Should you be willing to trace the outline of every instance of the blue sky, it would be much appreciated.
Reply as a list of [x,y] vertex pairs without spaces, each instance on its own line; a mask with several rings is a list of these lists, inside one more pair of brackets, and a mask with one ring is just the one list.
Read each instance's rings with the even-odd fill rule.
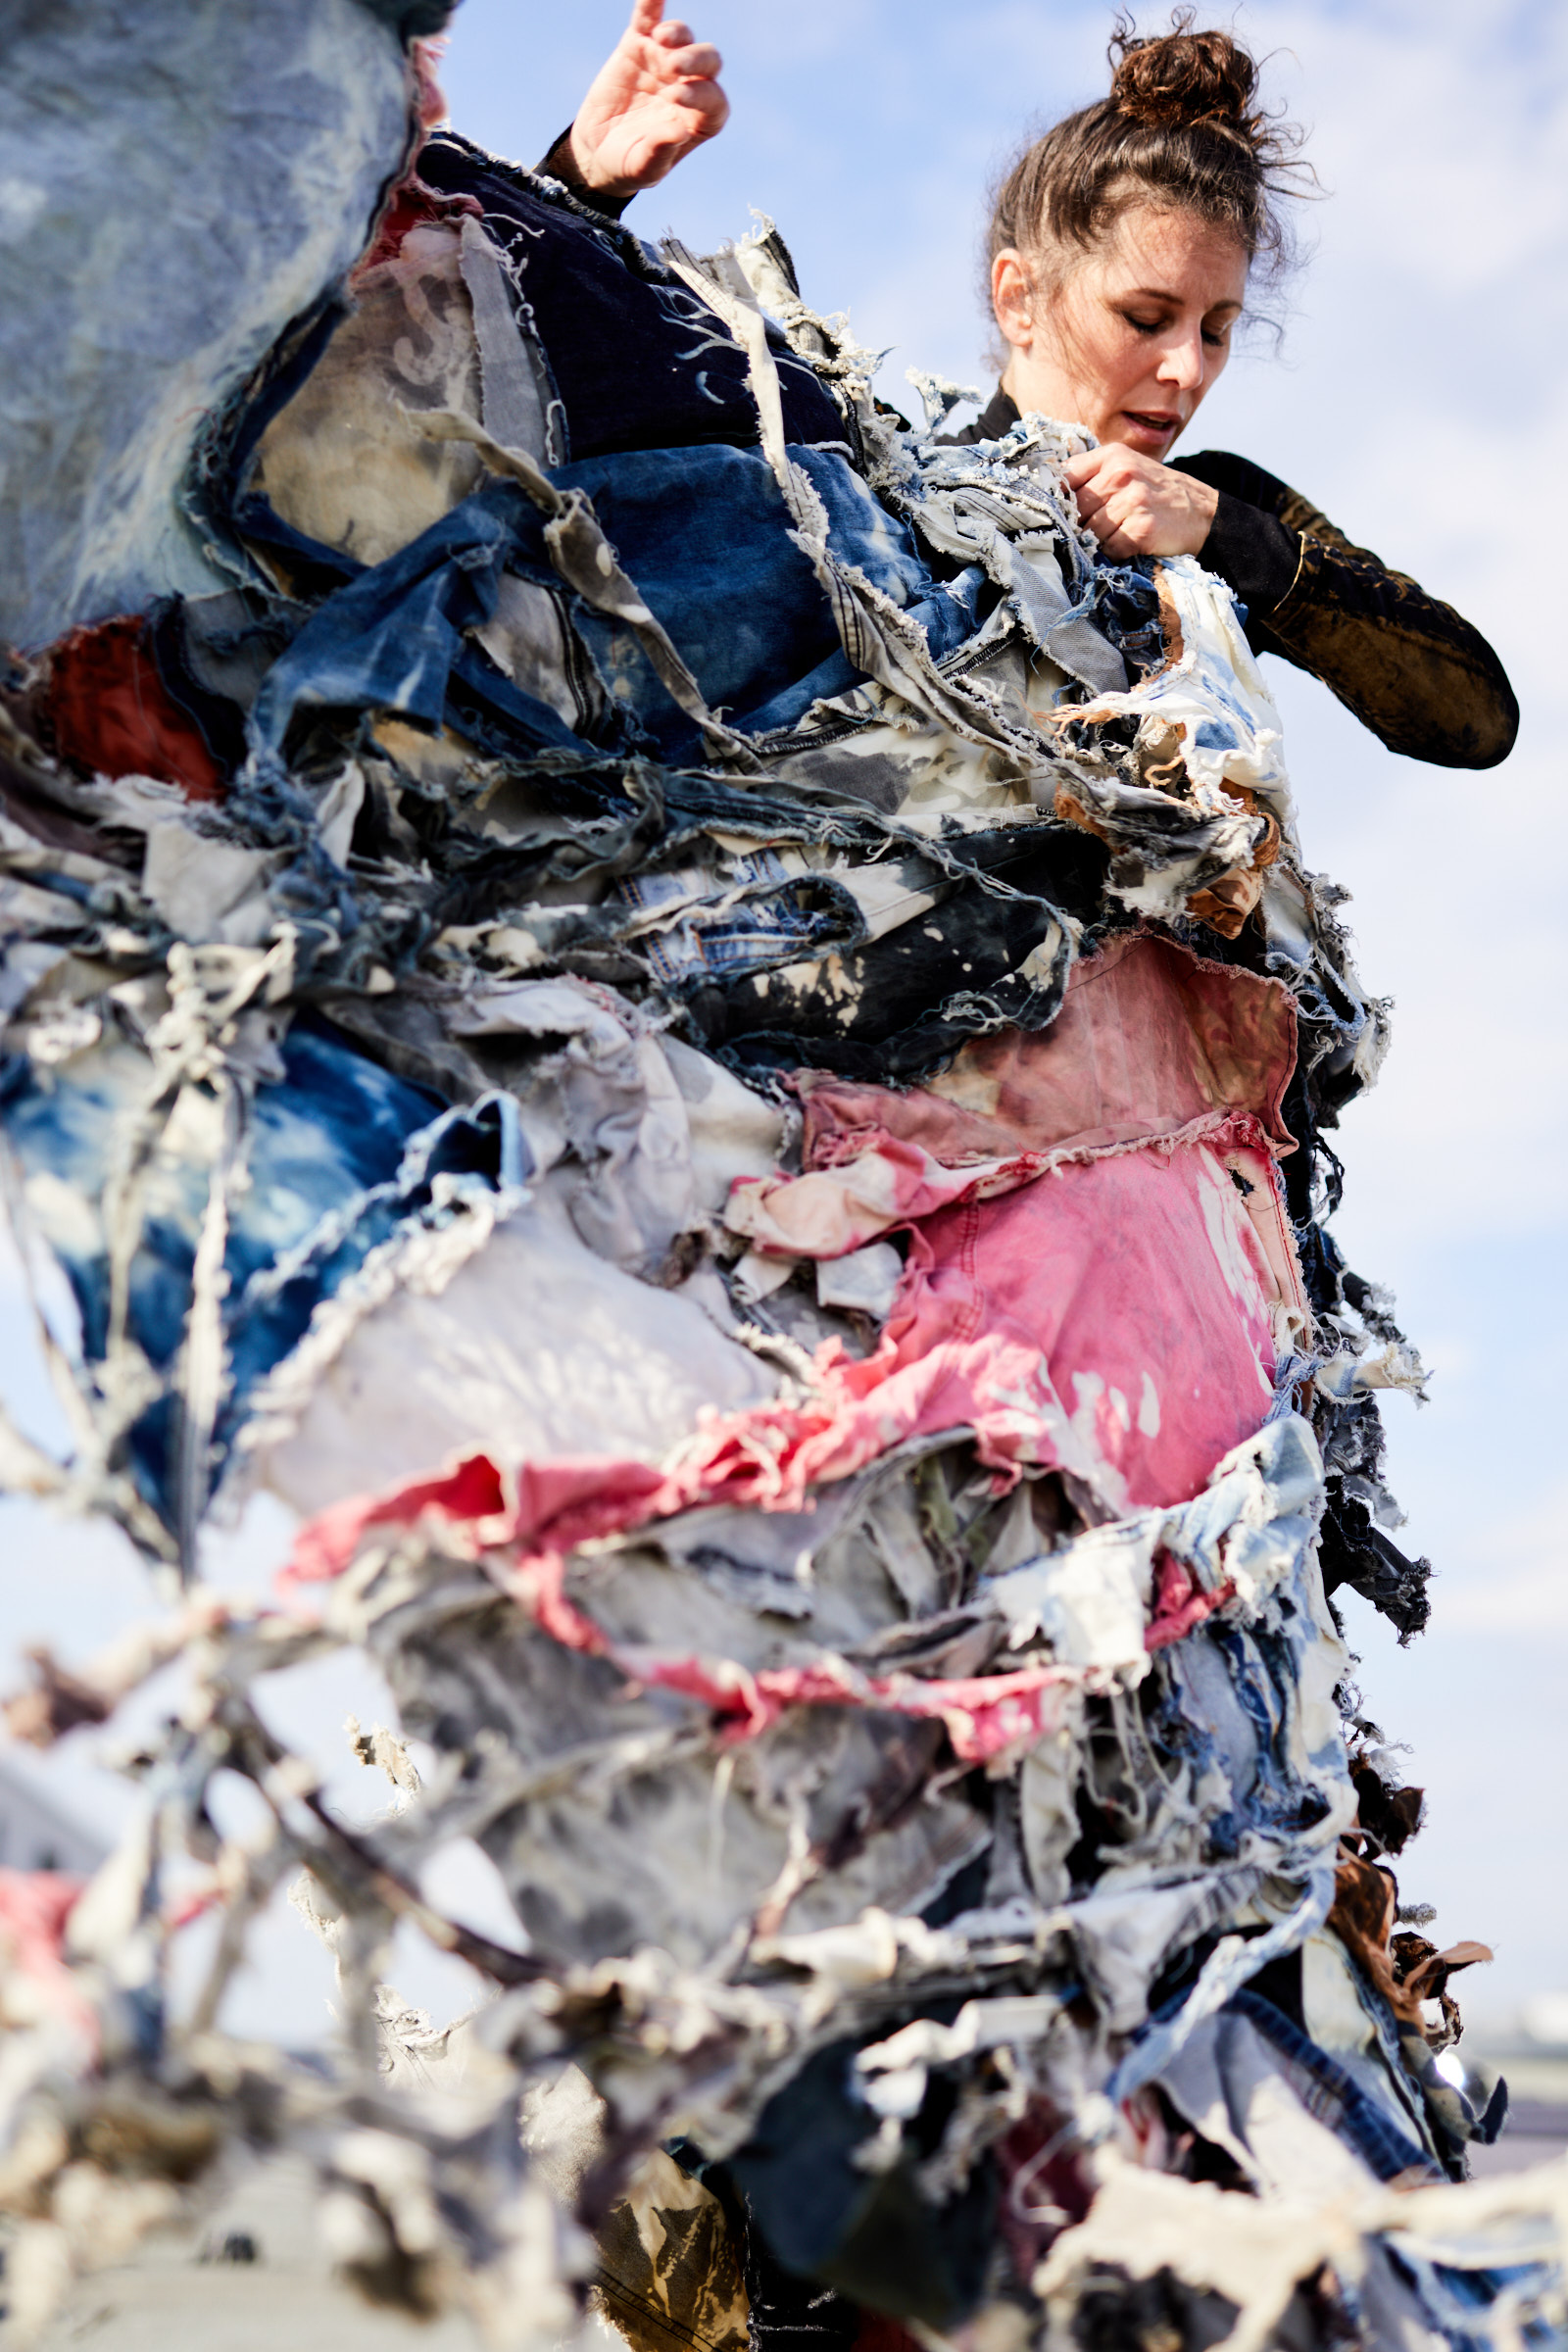
[[[1568,1886],[1560,1806],[1568,1776],[1568,1475],[1555,1372],[1568,1311],[1568,1188],[1565,1184],[1568,802],[1556,704],[1563,668],[1551,546],[1568,493],[1568,10],[1426,0],[1257,0],[1233,19],[1270,65],[1269,91],[1308,125],[1325,200],[1301,209],[1308,261],[1283,296],[1284,349],[1258,335],[1209,400],[1188,444],[1239,449],[1302,489],[1348,532],[1457,604],[1499,647],[1525,709],[1520,749],[1500,771],[1458,776],[1392,758],[1314,683],[1272,663],[1310,862],[1348,887],[1364,979],[1396,1003],[1394,1052],[1376,1093],[1346,1118],[1348,1194],[1339,1231],[1355,1264],[1391,1288],[1436,1374],[1429,1407],[1388,1402],[1395,1487],[1411,1516],[1405,1539],[1440,1567],[1434,1631],[1401,1653],[1363,1609],[1351,1614],[1366,1702],[1431,1791],[1431,1824],[1407,1859],[1405,1893],[1440,1905],[1439,1934],[1493,1940],[1498,1963],[1469,1995],[1478,2019],[1568,1983]],[[926,0],[714,0],[690,21],[724,49],[734,117],[723,137],[632,210],[645,236],[672,227],[701,250],[747,229],[753,205],[777,219],[815,307],[848,311],[862,341],[890,351],[882,386],[902,404],[911,363],[980,384],[986,337],[975,289],[984,188],[1025,131],[1102,89],[1108,8],[982,0],[959,9]],[[623,19],[612,0],[544,10],[529,0],[464,0],[444,73],[455,124],[501,153],[535,162],[563,126]],[[42,1632],[78,1657],[140,1606],[138,1573],[104,1531],[69,1531],[17,1503],[0,1504],[0,1651]],[[0,1268],[0,1355],[11,1394],[37,1392],[14,1282]],[[78,1801],[113,1808],[84,1752],[56,1767]],[[321,1981],[278,1929],[279,1999]],[[277,1534],[259,1524],[229,1556],[259,1575]],[[357,1703],[346,1681],[317,1690],[318,1713]]]

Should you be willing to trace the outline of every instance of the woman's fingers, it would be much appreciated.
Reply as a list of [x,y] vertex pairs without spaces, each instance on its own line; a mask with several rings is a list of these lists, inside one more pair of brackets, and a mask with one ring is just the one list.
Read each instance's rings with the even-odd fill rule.
[[729,118],[729,104],[716,78],[723,67],[719,51],[710,43],[694,41],[690,25],[681,19],[663,20],[663,0],[633,0],[627,28],[591,86],[569,133],[570,170],[582,187],[626,197],[661,180],[690,150],[718,134]]
[[1091,482],[1076,486],[1076,501],[1080,518],[1085,524],[1093,525],[1095,518],[1104,508],[1108,494]]
[[1064,478],[1074,488],[1080,516],[1086,524],[1098,529],[1097,517],[1102,514],[1107,502],[1121,487],[1122,479],[1120,470],[1102,450],[1086,453],[1072,462],[1064,471]]
[[699,117],[706,126],[720,127],[729,111],[728,101],[715,77],[674,80],[643,99],[640,120],[646,122],[663,122],[684,126],[684,135],[692,135],[694,126],[688,118]]
[[688,79],[701,80],[715,78],[722,69],[722,55],[711,43],[701,43],[663,52],[657,59],[654,68],[661,79]]
[[721,71],[721,55],[713,44],[696,41],[691,27],[685,21],[662,19],[662,0],[636,0],[627,33],[662,54],[646,61],[662,77],[667,74],[698,79],[712,77]]
[[1080,518],[1100,541],[1106,553],[1123,557],[1143,552],[1156,519],[1144,485],[1118,484],[1112,488],[1091,483],[1079,486],[1077,496]]
[[1081,453],[1070,461],[1063,469],[1063,479],[1077,491],[1089,484],[1103,466],[1106,454],[1102,448]]
[[1118,559],[1201,553],[1210,529],[1217,503],[1213,491],[1137,452],[1113,444],[1072,460],[1063,470],[1063,479],[1074,488],[1081,519],[1110,555]]
[[679,106],[683,115],[698,118],[698,123],[690,126],[689,135],[695,138],[706,138],[716,134],[727,122],[730,110],[728,99],[716,81],[709,79],[683,85],[671,94],[671,102]]
[[1100,501],[1089,524],[1106,554],[1123,559],[1144,552],[1142,542],[1152,520],[1146,501],[1136,493],[1123,490],[1111,494]]

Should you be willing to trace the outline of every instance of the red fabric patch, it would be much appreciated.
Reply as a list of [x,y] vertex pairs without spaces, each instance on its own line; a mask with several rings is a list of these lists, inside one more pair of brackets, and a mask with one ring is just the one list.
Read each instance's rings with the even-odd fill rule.
[[1072,2132],[1045,2101],[1034,2099],[1022,2119],[996,2145],[994,2154],[1002,2183],[1000,2225],[1017,2281],[1027,2287],[1036,2266],[1064,2228],[1080,2223],[1086,2216],[1094,2195]]
[[456,224],[466,214],[482,220],[482,206],[470,196],[451,196],[429,188],[413,172],[391,191],[371,244],[354,270],[352,282],[357,282],[366,272],[397,257],[407,236],[417,226]]
[[0,1949],[11,1966],[32,1981],[56,2016],[79,2032],[96,2054],[99,2021],[62,1954],[68,1921],[84,1888],[83,1880],[56,1872],[22,1872],[0,1868]]
[[1182,1639],[1232,1598],[1234,1587],[1227,1581],[1210,1592],[1201,1589],[1187,1566],[1166,1553],[1156,1563],[1153,1612],[1146,1630],[1145,1648],[1152,1653]]
[[523,1467],[510,1478],[486,1456],[478,1453],[434,1476],[413,1482],[382,1496],[353,1496],[318,1515],[299,1535],[283,1581],[287,1584],[328,1581],[347,1569],[365,1537],[379,1527],[394,1529],[424,1523],[462,1557],[490,1547],[528,1544],[530,1569],[581,1543],[643,1522],[666,1485],[663,1472],[643,1463],[590,1456]]
[[[1073,1467],[1127,1509],[1191,1498],[1222,1456],[1258,1429],[1268,1405],[1273,1359],[1266,1257],[1220,1152],[1208,1141],[1166,1152],[1152,1148],[1069,1166],[1003,1200],[945,1208],[913,1228],[906,1275],[879,1348],[858,1362],[832,1342],[817,1353],[815,1395],[702,1418],[692,1440],[665,1466],[590,1456],[502,1470],[482,1453],[387,1494],[338,1504],[301,1532],[285,1584],[336,1576],[374,1528],[422,1525],[454,1556],[484,1557],[492,1577],[564,1647],[609,1658],[632,1684],[675,1690],[709,1709],[723,1742],[756,1739],[795,1706],[873,1707],[941,1722],[958,1758],[984,1764],[1032,1748],[1060,1722],[1061,1687],[1080,1678],[1054,1664],[962,1680],[867,1675],[828,1652],[809,1665],[754,1672],[730,1658],[651,1652],[614,1642],[565,1592],[565,1556],[582,1542],[710,1502],[798,1510],[818,1482],[847,1476],[911,1436],[966,1428],[1002,1486],[1024,1464]],[[1201,1593],[1175,1561],[1159,1569],[1150,1647],[1182,1638],[1228,1595]],[[1275,1188],[1273,1161],[1254,1147],[1254,1184]]]
[[919,2352],[916,2343],[900,2322],[878,2313],[861,2311],[852,2352]]
[[[569,1610],[548,1565],[584,1541],[712,1501],[783,1511],[805,1507],[813,1484],[848,1476],[912,1436],[969,1429],[980,1460],[1008,1482],[1020,1465],[1068,1467],[1106,1493],[1118,1511],[1192,1498],[1220,1458],[1261,1426],[1271,1396],[1270,1268],[1219,1152],[1202,1144],[1166,1153],[1153,1149],[1071,1166],[1001,1200],[943,1209],[914,1229],[904,1284],[878,1348],[858,1362],[831,1342],[817,1353],[815,1394],[705,1418],[668,1466],[592,1457],[527,1465],[507,1477],[483,1455],[382,1495],[355,1497],[318,1516],[300,1536],[286,1581],[315,1582],[343,1572],[368,1531],[433,1518],[440,1541],[462,1554],[514,1550],[536,1613]],[[1250,1161],[1259,1187],[1276,1181],[1262,1152]],[[571,1611],[557,1637],[585,1645]]]
[[44,708],[56,754],[89,772],[113,778],[135,774],[177,786],[194,802],[217,802],[223,797],[222,773],[197,725],[171,697],[158,672],[146,618],[131,614],[72,632],[52,650]]

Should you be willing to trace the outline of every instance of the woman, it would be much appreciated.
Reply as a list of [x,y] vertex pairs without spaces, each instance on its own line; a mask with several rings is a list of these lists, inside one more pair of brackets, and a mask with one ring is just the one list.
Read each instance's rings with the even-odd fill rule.
[[[1393,751],[1441,765],[1484,768],[1505,760],[1517,736],[1518,706],[1496,654],[1461,615],[1350,541],[1301,495],[1246,458],[1217,451],[1172,462],[1170,452],[1224,368],[1253,269],[1278,261],[1285,241],[1276,203],[1288,191],[1295,138],[1258,111],[1256,63],[1229,33],[1192,30],[1192,10],[1178,11],[1171,33],[1141,40],[1124,24],[1112,39],[1110,94],[1062,121],[1028,148],[1003,182],[987,244],[994,316],[1010,355],[997,393],[961,442],[999,437],[1025,412],[1085,422],[1102,445],[1068,468],[1084,519],[1113,557],[1194,556],[1230,585],[1247,611],[1250,641],[1317,676]],[[662,0],[637,0],[629,29],[545,167],[613,214],[722,126],[729,111],[716,81],[721,60],[681,24],[662,23]]]

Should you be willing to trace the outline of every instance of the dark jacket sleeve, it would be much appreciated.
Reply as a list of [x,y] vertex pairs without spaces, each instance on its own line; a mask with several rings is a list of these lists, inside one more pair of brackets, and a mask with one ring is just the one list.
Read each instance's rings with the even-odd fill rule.
[[1249,611],[1248,633],[1254,650],[1272,652],[1321,679],[1352,712],[1396,753],[1440,765],[1480,769],[1499,763],[1513,748],[1520,712],[1508,679],[1493,648],[1460,614],[1349,540],[1305,499],[1260,467],[1230,453],[1208,452],[1176,461],[1176,467],[1219,492],[1218,512],[1200,560],[1230,584]]
[[535,174],[558,178],[573,195],[606,218],[618,220],[632,200],[632,194],[617,199],[606,196],[602,191],[590,191],[577,182],[571,172],[568,143],[572,126],[569,122],[542,161],[534,167]]

